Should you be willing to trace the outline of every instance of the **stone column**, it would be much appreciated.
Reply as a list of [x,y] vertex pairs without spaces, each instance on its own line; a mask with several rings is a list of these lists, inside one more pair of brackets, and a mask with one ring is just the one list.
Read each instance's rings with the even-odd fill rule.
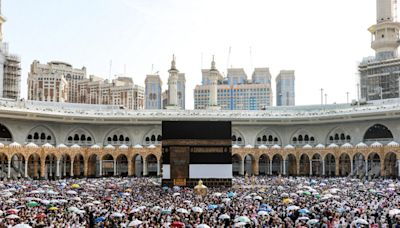
[[60,160],[57,159],[56,164],[56,177],[59,178],[60,178]]
[[102,164],[103,162],[101,158],[99,160],[99,175],[100,177],[103,176]]
[[88,168],[89,164],[88,159],[85,159],[84,157],[84,177],[87,177],[88,175],[88,174],[89,166]]
[[286,175],[286,160],[282,160],[283,164],[283,173],[282,171],[283,175]]
[[272,159],[270,159],[269,162],[269,174],[272,175]]
[[24,177],[27,178],[28,178],[28,160],[25,160],[25,166]]
[[11,177],[11,159],[9,159],[8,162],[8,173],[7,178],[10,179]]
[[133,168],[133,163],[131,159],[128,159],[128,176],[133,176],[134,175]]
[[148,168],[147,159],[143,159],[143,176],[148,176]]
[[65,179],[66,175],[66,163],[67,165],[66,160],[65,158],[63,162],[64,163],[63,168],[63,176]]
[[313,172],[312,167],[312,159],[310,159],[309,164],[309,173],[310,171],[309,175],[312,176],[312,172],[313,174],[312,170]]
[[41,159],[40,162],[40,172],[39,176],[41,179],[45,179],[46,175],[46,172],[45,159]]
[[71,160],[70,175],[72,177],[74,177],[74,161],[72,158]]
[[400,177],[400,159],[396,161],[398,162],[398,177]]
[[157,159],[157,176],[160,176],[161,174],[161,166],[160,168],[161,164],[161,163],[160,159]]
[[325,176],[325,159],[322,159],[322,176]]
[[259,163],[258,159],[254,159],[252,166],[252,171],[254,175],[259,175]]
[[115,158],[113,162],[114,176],[117,176],[117,162]]
[[340,163],[338,159],[335,159],[335,176],[339,176],[339,165]]
[[244,176],[244,157],[240,162],[240,164],[239,175]]
[[353,174],[354,169],[353,164],[353,159],[350,160],[351,170],[350,174],[351,173],[352,176]]
[[368,159],[365,159],[365,176],[368,177]]
[[296,174],[297,176],[300,175],[300,161],[299,160],[301,159],[296,159]]

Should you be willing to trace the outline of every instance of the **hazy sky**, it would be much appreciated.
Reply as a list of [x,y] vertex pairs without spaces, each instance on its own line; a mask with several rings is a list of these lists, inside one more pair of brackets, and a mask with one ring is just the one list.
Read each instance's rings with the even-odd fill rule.
[[[269,67],[272,75],[273,89],[275,96],[275,78],[281,69],[292,69],[296,71],[296,104],[320,104],[320,88],[324,88],[328,95],[328,103],[346,103],[346,92],[350,92],[350,99],[356,98],[357,66],[364,56],[375,55],[370,46],[371,37],[366,28],[375,23],[376,0],[205,0],[3,0],[2,12],[8,20],[4,26],[4,40],[10,43],[10,51],[20,55],[22,59],[22,97],[26,97],[27,77],[31,62],[36,59],[43,63],[54,60],[65,61],[78,68],[86,65],[88,73],[108,78],[111,59],[113,75],[123,73],[126,64],[126,72],[133,77],[134,83],[144,86],[145,75],[151,73],[154,64],[154,72],[159,71],[164,84],[163,89],[167,88],[168,71],[173,52],[177,57],[177,68],[186,74],[187,101],[186,105],[189,109],[193,108],[193,87],[201,82],[201,68],[209,68],[211,57],[214,53],[219,71],[225,72],[228,65],[228,49],[232,47],[230,63],[233,67],[243,67],[250,78],[254,67]],[[250,46],[253,52],[250,58]]]

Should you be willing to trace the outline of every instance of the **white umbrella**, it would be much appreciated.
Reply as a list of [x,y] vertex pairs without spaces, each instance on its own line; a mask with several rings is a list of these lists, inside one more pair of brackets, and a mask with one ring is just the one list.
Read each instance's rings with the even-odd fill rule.
[[254,196],[253,199],[256,200],[261,200],[264,199],[260,196]]
[[309,225],[313,225],[319,222],[319,220],[317,219],[312,219],[308,221],[307,224]]
[[74,212],[79,210],[79,208],[75,207],[69,207],[67,210],[70,212]]
[[369,225],[369,224],[366,220],[362,219],[358,219],[353,222],[356,224]]
[[117,212],[116,212],[111,215],[113,217],[120,218],[125,216],[125,214]]
[[132,221],[128,224],[128,227],[134,227],[138,226],[142,224],[142,221],[136,219]]
[[309,220],[309,217],[300,217],[296,220]]
[[389,211],[389,215],[393,216],[394,215],[400,214],[400,209],[393,209]]
[[198,213],[203,213],[203,209],[199,207],[193,207],[192,210],[193,212]]
[[157,211],[161,210],[161,207],[159,206],[154,206],[151,210],[153,211]]
[[74,195],[78,194],[76,191],[70,190],[66,192],[67,194]]
[[223,214],[219,216],[220,221],[221,220],[230,219],[230,216],[226,214]]
[[281,197],[285,198],[289,197],[289,194],[287,193],[283,193],[282,192]]
[[223,197],[222,202],[230,202],[232,200],[229,198],[224,198]]
[[87,207],[91,207],[95,205],[92,203],[87,203],[83,206]]
[[5,218],[8,219],[19,219],[20,217],[14,214],[10,214],[12,215],[9,215]]
[[250,223],[251,222],[249,218],[246,216],[239,216],[241,217],[237,217],[234,221],[234,222],[239,223],[239,222]]
[[239,223],[235,223],[234,226],[235,227],[244,227],[248,224],[244,222],[237,222]]
[[79,201],[81,201],[81,198],[79,197],[75,197],[73,198],[72,199],[72,200]]
[[173,197],[180,196],[180,193],[175,193],[174,192]]
[[205,224],[200,224],[195,227],[197,228],[209,228],[211,227]]
[[258,216],[264,216],[268,215],[268,212],[264,211],[260,211],[256,214],[258,214]]
[[219,197],[222,196],[222,193],[217,192],[212,195]]
[[32,228],[30,225],[26,224],[20,224],[13,226],[13,228]]
[[178,213],[189,214],[189,213],[186,209],[182,208],[180,208],[176,210]]
[[98,205],[96,204],[101,204],[101,202],[99,201],[94,201],[91,203]]
[[42,200],[39,202],[45,205],[47,205],[51,203],[49,200]]
[[298,210],[301,208],[297,206],[292,205],[294,206],[291,206],[287,207],[287,210],[290,211],[294,210]]

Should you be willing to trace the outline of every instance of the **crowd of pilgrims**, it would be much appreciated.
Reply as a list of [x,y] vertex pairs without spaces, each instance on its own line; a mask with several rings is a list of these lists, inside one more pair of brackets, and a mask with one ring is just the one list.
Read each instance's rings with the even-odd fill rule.
[[366,180],[345,178],[265,177],[252,177],[248,178],[233,178],[233,187],[208,188],[207,196],[194,195],[193,188],[169,187],[160,185],[155,178],[114,178],[63,180],[52,181],[40,180],[11,180],[0,182],[0,227],[61,227],[65,228],[88,227],[193,227],[201,228],[210,227],[373,227],[400,227],[400,181],[380,179]]

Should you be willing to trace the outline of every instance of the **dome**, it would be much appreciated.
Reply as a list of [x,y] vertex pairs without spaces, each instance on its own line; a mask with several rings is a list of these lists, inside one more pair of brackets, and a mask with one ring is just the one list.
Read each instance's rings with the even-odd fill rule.
[[119,146],[119,149],[128,149],[128,146],[124,144],[123,144]]
[[286,149],[294,149],[296,148],[292,145],[290,144],[288,145],[287,145],[283,148]]
[[69,148],[64,144],[60,144],[56,146],[58,147],[56,148]]
[[26,145],[25,146],[25,147],[30,148],[38,148],[38,146],[34,143],[31,142]]
[[336,145],[338,144],[332,143],[327,147],[330,148],[337,148],[340,146]]
[[269,148],[265,145],[263,144],[257,147],[260,149],[267,149]]
[[10,146],[8,147],[13,148],[17,148],[22,146],[18,143],[16,142],[14,142],[12,143],[8,145]]
[[352,148],[353,147],[350,143],[346,143],[341,146],[343,148]]
[[134,148],[139,149],[139,148],[143,148],[143,146],[139,144],[136,144],[134,147]]
[[103,148],[106,149],[115,149],[115,147],[113,145],[109,144]]
[[244,147],[250,149],[253,148],[255,148],[251,145],[249,144]]
[[81,148],[78,144],[75,144],[70,147],[71,148],[76,149]]
[[312,146],[308,144],[307,144],[302,147],[305,149],[312,149]]
[[372,147],[382,147],[383,145],[383,144],[379,142],[375,142],[370,145]]
[[271,147],[273,149],[281,149],[281,146],[280,146],[276,144]]
[[387,146],[392,147],[399,147],[399,143],[398,143],[394,141],[393,141],[389,143],[388,142]]
[[42,148],[54,148],[54,146],[48,143],[44,143],[46,144],[42,145]]
[[362,142],[361,142],[357,144],[356,147],[357,148],[367,148],[368,146],[368,145]]
[[0,148],[4,148],[6,146],[2,143],[0,143]]
[[239,148],[241,147],[236,144],[235,144],[231,147],[234,148]]
[[92,149],[100,149],[101,147],[99,145],[95,144],[90,147]]
[[153,149],[156,148],[156,146],[152,144],[147,147]]
[[326,147],[322,144],[319,144],[315,146],[315,148],[319,149],[323,149]]

